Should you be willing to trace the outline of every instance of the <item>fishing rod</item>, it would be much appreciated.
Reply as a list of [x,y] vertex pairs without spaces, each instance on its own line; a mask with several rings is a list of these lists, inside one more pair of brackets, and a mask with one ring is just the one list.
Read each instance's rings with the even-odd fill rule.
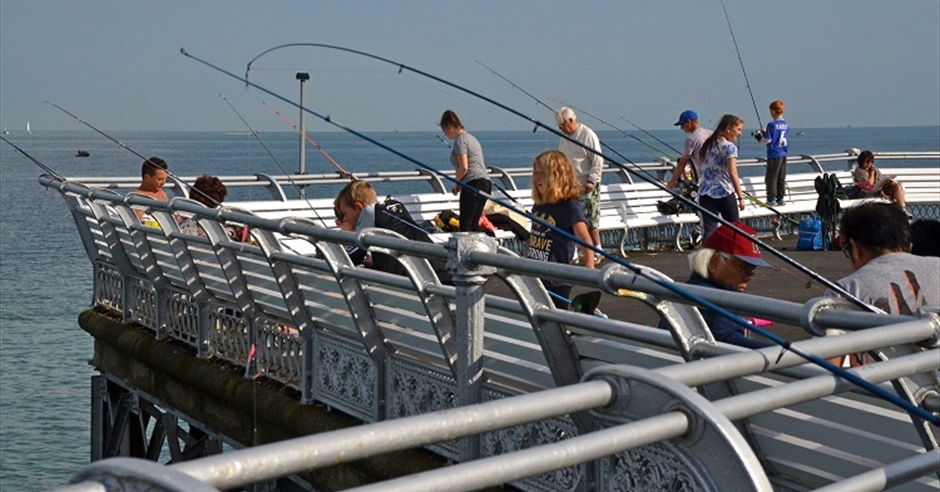
[[[555,114],[556,110],[545,103],[538,98],[514,83],[502,75],[478,60],[476,62],[532,99],[536,102]],[[622,159],[635,165],[632,161],[607,144],[598,139],[599,143],[606,148]],[[570,141],[584,147],[581,143],[576,141],[565,135],[552,131],[552,132],[564,137]],[[611,163],[616,163],[597,151],[593,152]],[[550,129],[537,121],[536,128],[533,129],[533,133],[540,126],[546,129]],[[483,98],[489,102],[494,102],[486,98]],[[500,104],[503,109],[509,109]],[[479,95],[472,93],[470,94],[480,97]],[[525,117],[531,121],[535,121],[530,118]],[[516,115],[522,115],[520,114],[513,111]]]
[[723,0],[720,1],[727,23],[737,55],[744,77],[753,107],[757,116],[759,127],[763,130],[763,125],[761,121],[760,113],[757,107],[742,58],[737,44],[736,39],[728,13]]
[[[901,408],[915,416],[940,426],[940,416],[936,416],[925,410],[863,379],[859,376],[834,365],[827,360],[794,346],[788,341],[752,323],[747,322],[732,313],[681,288],[674,282],[662,279],[646,272],[641,268],[583,241],[572,235],[539,218],[529,214],[531,220],[581,246],[588,248],[610,259],[614,262],[691,302],[712,310],[737,325],[739,330],[749,329],[782,347],[780,358],[788,350],[869,392]],[[333,121],[327,116],[322,115],[266,88],[246,80],[246,84],[273,96],[363,140],[411,162],[456,184],[457,180],[426,164],[362,133]],[[240,80],[238,76],[209,62],[196,57],[181,49],[183,55],[221,73]],[[319,46],[350,52],[361,53],[345,48],[320,44]],[[468,93],[472,92],[445,80],[442,82]],[[399,63],[400,70],[407,68],[416,73],[423,73]],[[489,194],[479,190],[474,191],[479,195],[489,197]],[[364,54],[375,59],[385,60],[374,55]],[[515,210],[510,204],[502,204],[508,208]],[[443,80],[432,75],[426,74],[436,80]],[[734,230],[744,233],[735,227],[730,226]]]
[[323,155],[340,171],[341,175],[351,180],[355,180],[355,177],[341,166],[327,153],[315,142],[288,119],[282,115],[275,109],[262,101],[263,104],[271,111],[279,117],[299,134]]
[[[84,120],[80,118],[58,105],[47,100],[45,103],[49,104],[72,118],[113,142],[122,148],[128,151],[147,162],[151,159],[146,157],[130,148],[122,142],[118,140]],[[191,186],[190,190],[195,192],[212,203],[217,207],[222,205],[216,200],[197,188]],[[182,183],[180,178],[172,173],[168,169],[163,169],[167,175]]]
[[308,199],[303,191],[300,187],[293,179],[281,163],[260,137],[260,136],[249,124],[223,94],[218,94],[220,96],[249,130],[259,143],[271,157],[279,168],[298,192],[300,197],[304,200],[320,221],[324,228],[329,228],[327,222],[321,217],[316,209]]
[[657,137],[653,134],[645,130],[623,116],[620,116],[620,118],[629,124],[633,126],[645,134],[649,136],[670,149],[674,152],[681,155],[683,153],[677,149],[666,142]]
[[563,105],[568,106],[575,110],[584,114],[613,129],[625,136],[633,139],[650,148],[651,149],[668,157],[672,157],[668,153],[657,147],[645,141],[634,135],[629,133],[606,121],[597,116],[590,113],[583,109],[554,98],[549,98]]
[[[493,99],[432,74],[380,56],[354,49],[321,43],[290,43],[271,48],[258,55],[248,63],[243,81],[247,85],[258,88],[330,123],[358,135],[362,138],[399,155],[395,150],[381,144],[373,139],[333,122],[328,116],[321,116],[298,104],[250,82],[248,76],[252,63],[266,54],[279,49],[290,47],[310,47],[328,49],[355,54],[398,67],[399,74],[405,70],[433,80],[484,101],[530,122],[536,126],[577,145],[607,160],[622,169],[641,177],[649,183],[702,213],[706,214],[725,226],[730,228],[749,240],[835,292],[862,309],[871,312],[879,313],[880,311],[864,302],[839,285],[829,280],[789,257],[760,239],[747,234],[722,217],[706,209],[697,203],[671,190],[656,178],[651,176],[629,159],[623,158],[637,169],[631,169],[622,164],[612,160],[601,152],[583,145],[569,136],[542,122]],[[221,68],[190,56],[185,50],[181,48],[181,53],[217,70],[234,77],[231,73]],[[447,179],[456,182],[452,177]]]
[[495,75],[508,83],[513,87],[520,91],[532,99],[537,103],[541,105],[550,111],[554,114],[556,110],[545,103],[538,98],[533,95],[517,85],[507,78],[502,75],[498,72],[476,59],[476,62],[491,72]]
[[17,151],[22,154],[48,174],[58,181],[63,182],[63,184],[66,180],[50,168],[34,157],[12,142],[0,134],[0,138],[5,142],[11,146]]

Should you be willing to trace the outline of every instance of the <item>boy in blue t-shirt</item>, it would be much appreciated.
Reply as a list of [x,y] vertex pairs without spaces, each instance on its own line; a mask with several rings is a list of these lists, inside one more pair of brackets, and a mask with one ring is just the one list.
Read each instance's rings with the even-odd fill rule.
[[786,160],[788,149],[788,124],[783,118],[785,107],[783,101],[777,100],[768,105],[773,121],[768,123],[766,129],[760,136],[767,147],[767,162],[765,178],[767,193],[767,201],[769,205],[785,205],[784,197],[786,190]]

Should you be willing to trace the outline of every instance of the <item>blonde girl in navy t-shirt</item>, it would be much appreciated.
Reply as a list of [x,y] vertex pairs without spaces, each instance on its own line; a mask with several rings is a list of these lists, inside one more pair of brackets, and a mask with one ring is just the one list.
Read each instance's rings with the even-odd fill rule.
[[[588,245],[592,242],[579,200],[584,190],[575,176],[569,158],[563,153],[553,149],[537,156],[533,162],[532,195],[535,204],[532,209],[532,214],[537,218],[576,237]],[[532,259],[568,264],[573,257],[577,243],[569,240],[557,232],[532,220],[530,241],[526,256]],[[571,285],[553,281],[545,280],[546,289],[566,299],[570,299]],[[581,246],[587,268],[594,268],[594,253],[590,246]],[[553,300],[557,308],[566,309],[569,303],[554,296]]]

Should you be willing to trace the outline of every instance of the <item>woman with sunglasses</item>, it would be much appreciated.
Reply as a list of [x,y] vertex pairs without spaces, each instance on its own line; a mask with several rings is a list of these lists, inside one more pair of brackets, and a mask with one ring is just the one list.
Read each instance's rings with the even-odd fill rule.
[[883,196],[888,198],[896,203],[903,209],[905,208],[905,193],[903,187],[898,183],[889,177],[883,176],[881,172],[874,164],[874,156],[871,151],[865,150],[857,156],[857,165],[852,174],[854,182],[859,189],[861,197],[879,197]]

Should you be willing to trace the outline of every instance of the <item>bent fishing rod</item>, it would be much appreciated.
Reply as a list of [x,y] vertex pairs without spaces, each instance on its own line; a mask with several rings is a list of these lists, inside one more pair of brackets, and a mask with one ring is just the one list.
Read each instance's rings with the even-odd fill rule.
[[[72,118],[113,142],[119,146],[145,161],[149,161],[150,159],[137,152],[108,134],[68,111],[58,105],[47,100],[45,103],[49,104]],[[191,186],[190,190],[194,191],[206,199],[217,207],[221,205],[218,201],[208,195],[197,188]],[[178,181],[183,182],[180,178],[168,170],[164,169],[168,176],[172,177]]]
[[341,166],[327,153],[315,142],[288,119],[282,115],[275,109],[266,103],[262,101],[263,105],[279,117],[299,134],[331,162],[340,172],[342,176],[355,181],[355,177]]
[[759,128],[763,129],[763,125],[761,119],[749,81],[744,64],[743,60],[741,56],[729,16],[723,0],[719,0],[721,4],[729,29],[735,49],[744,77],[751,101],[757,117],[759,125]]
[[[850,293],[844,288],[813,271],[757,238],[744,232],[722,217],[702,207],[697,203],[669,189],[657,179],[649,175],[629,159],[623,158],[639,170],[631,169],[611,159],[598,150],[585,146],[558,130],[491,98],[432,74],[380,56],[354,49],[321,43],[290,43],[271,48],[258,55],[247,64],[244,83],[257,88],[262,89],[248,80],[251,64],[259,58],[273,51],[289,47],[308,47],[328,49],[354,54],[396,66],[399,73],[405,70],[430,79],[484,101],[530,122],[535,125],[536,129],[540,127],[551,133],[577,145],[594,154],[599,156],[626,171],[631,172],[663,191],[702,213],[707,214],[723,225],[729,227],[753,243],[763,248],[790,265],[839,294],[844,298],[866,311],[877,313],[881,312]],[[270,94],[310,113],[310,110],[288,99],[265,90]],[[201,60],[194,58],[202,63],[228,75],[233,76],[230,72]],[[343,127],[330,120],[329,116],[315,115],[325,121]],[[181,49],[183,55],[192,58],[185,50]],[[363,134],[361,138],[376,142]]]
[[[639,267],[581,240],[574,236],[535,216],[527,214],[531,220],[578,244],[606,257],[615,263],[693,303],[712,310],[736,325],[739,330],[749,329],[782,347],[780,357],[788,350],[800,357],[821,367],[832,373],[901,408],[916,417],[940,426],[940,416],[936,416],[925,410],[839,367],[820,357],[794,346],[788,341],[766,330],[744,320],[730,312],[683,289],[673,282],[648,273]],[[254,83],[245,81],[249,86],[265,92],[365,141],[384,149],[456,184],[457,180],[426,164],[362,133],[333,121],[327,116],[322,115],[266,88]],[[238,76],[209,62],[196,57],[181,49],[183,55],[232,78],[240,79]],[[487,193],[464,184],[480,196],[486,196],[500,204]],[[521,212],[510,204],[500,203],[508,208]]]
[[256,139],[268,154],[298,192],[299,196],[304,200],[320,221],[324,228],[329,227],[326,221],[321,217],[316,209],[308,199],[302,189],[297,184],[281,163],[260,137],[260,136],[248,123],[231,103],[223,94],[218,94],[228,105]]

